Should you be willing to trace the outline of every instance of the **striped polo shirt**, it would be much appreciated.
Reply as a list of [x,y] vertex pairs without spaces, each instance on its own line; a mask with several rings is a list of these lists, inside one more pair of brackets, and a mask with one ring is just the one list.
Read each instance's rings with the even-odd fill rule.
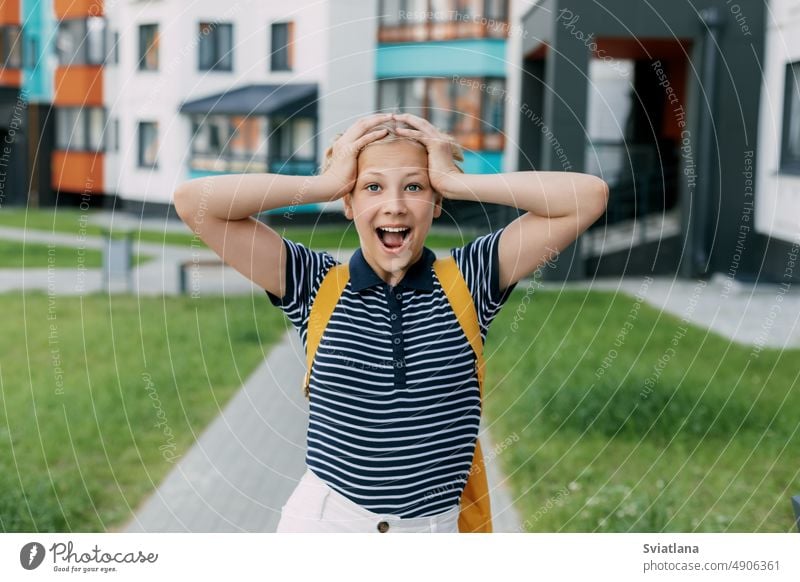
[[[480,419],[480,395],[474,355],[432,267],[435,255],[428,247],[396,286],[387,285],[371,268],[359,247],[349,260],[350,277],[319,344],[311,370],[306,463],[308,468],[335,490],[367,510],[405,517],[427,517],[447,511],[458,503],[471,468]],[[464,246],[450,250],[470,290],[478,315],[481,337],[485,340],[489,326],[516,284],[499,291],[498,242],[502,229],[479,237]],[[307,327],[310,308],[326,272],[339,262],[328,252],[318,252],[284,238],[286,253],[286,293],[281,299],[266,290],[271,303],[284,311],[307,347]]]

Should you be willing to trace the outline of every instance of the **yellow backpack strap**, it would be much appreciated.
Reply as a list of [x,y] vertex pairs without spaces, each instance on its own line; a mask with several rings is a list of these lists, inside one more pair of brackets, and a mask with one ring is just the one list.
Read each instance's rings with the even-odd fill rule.
[[323,333],[328,323],[336,305],[349,279],[349,265],[345,263],[332,267],[325,276],[310,309],[306,340],[306,354],[307,368],[303,382],[304,397],[309,398],[309,388],[311,368]]
[[[453,256],[442,259],[438,259],[433,263],[434,270],[462,329],[476,355],[476,365],[482,408],[484,373],[483,343],[481,338],[477,313],[470,291]],[[477,439],[473,461],[465,487],[462,493],[458,527],[460,532],[492,533],[492,524],[490,499],[483,455],[479,439]]]
[[433,264],[436,274],[462,329],[467,337],[476,357],[477,374],[482,398],[483,394],[484,363],[483,354],[483,346],[477,314],[471,294],[454,258],[451,256],[444,259],[437,259]]

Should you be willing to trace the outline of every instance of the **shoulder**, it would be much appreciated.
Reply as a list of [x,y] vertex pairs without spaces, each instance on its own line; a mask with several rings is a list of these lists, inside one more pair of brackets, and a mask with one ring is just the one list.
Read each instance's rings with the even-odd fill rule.
[[342,263],[327,251],[318,251],[310,248],[302,243],[282,237],[286,255],[285,282],[286,292],[283,298],[278,298],[267,291],[270,301],[275,305],[284,305],[289,301],[305,298],[306,302],[311,298],[325,276],[332,267]]

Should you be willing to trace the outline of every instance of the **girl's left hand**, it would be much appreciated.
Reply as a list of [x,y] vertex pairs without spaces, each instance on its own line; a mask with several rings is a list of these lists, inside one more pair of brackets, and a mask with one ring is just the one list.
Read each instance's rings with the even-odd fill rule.
[[404,122],[416,129],[396,128],[397,134],[420,141],[426,147],[428,154],[428,173],[432,188],[447,198],[457,183],[453,178],[463,174],[455,165],[449,139],[440,132],[431,123],[424,119],[409,113],[393,114],[395,120]]

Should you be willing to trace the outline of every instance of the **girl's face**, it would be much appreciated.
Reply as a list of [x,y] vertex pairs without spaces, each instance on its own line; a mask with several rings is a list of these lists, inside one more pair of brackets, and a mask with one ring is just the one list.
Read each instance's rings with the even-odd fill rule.
[[[410,267],[421,257],[424,243],[434,217],[440,217],[442,197],[431,188],[427,168],[427,151],[423,145],[405,140],[387,143],[373,143],[363,149],[358,158],[358,176],[352,193],[344,197],[345,214],[348,219],[354,220],[364,257],[378,276],[391,285],[397,285]],[[388,232],[385,228],[391,228],[402,232]]]

